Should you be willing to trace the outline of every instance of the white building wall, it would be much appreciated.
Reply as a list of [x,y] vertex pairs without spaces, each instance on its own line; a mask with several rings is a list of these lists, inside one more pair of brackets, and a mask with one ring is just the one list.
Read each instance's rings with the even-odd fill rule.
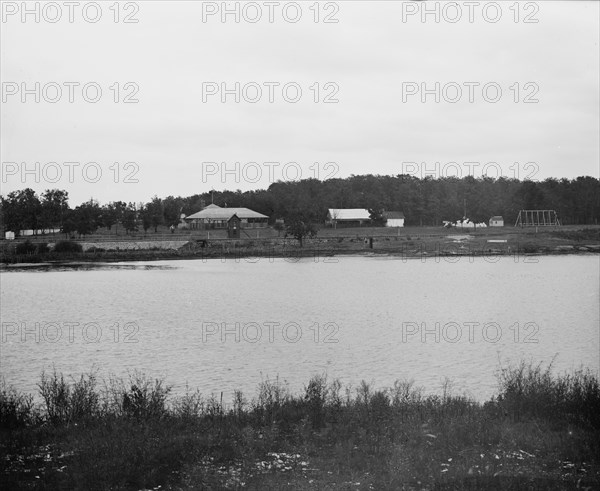
[[55,234],[60,233],[60,228],[56,228],[54,229],[39,229],[35,231],[31,229],[20,230],[19,232],[21,236],[31,236],[36,235],[51,234]]
[[387,219],[386,226],[387,227],[404,227],[404,219]]

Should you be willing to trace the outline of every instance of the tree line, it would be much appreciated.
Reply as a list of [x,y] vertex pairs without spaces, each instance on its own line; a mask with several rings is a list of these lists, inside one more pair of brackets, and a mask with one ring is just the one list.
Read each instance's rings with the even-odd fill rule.
[[103,226],[118,233],[119,227],[126,233],[152,230],[157,231],[160,225],[177,226],[182,215],[189,215],[199,211],[207,204],[214,203],[223,207],[246,207],[269,216],[272,223],[281,218],[287,223],[324,223],[329,208],[368,208],[375,218],[383,211],[404,211],[406,226],[441,226],[444,220],[454,221],[465,216],[476,222],[487,222],[492,215],[503,215],[506,225],[514,223],[520,209],[555,209],[562,224],[598,224],[600,216],[600,181],[594,177],[583,176],[572,179],[549,178],[541,182],[506,178],[474,177],[420,178],[404,174],[395,176],[379,175],[355,175],[323,181],[315,179],[273,183],[266,189],[247,191],[236,190],[210,191],[186,197],[176,196],[154,197],[147,203],[115,201],[101,205],[97,200],[91,199],[73,208],[69,206],[67,190],[48,189],[39,196],[30,188],[12,192],[0,198],[0,218],[3,229],[17,232],[26,229],[40,230],[58,228],[66,234],[88,235]]

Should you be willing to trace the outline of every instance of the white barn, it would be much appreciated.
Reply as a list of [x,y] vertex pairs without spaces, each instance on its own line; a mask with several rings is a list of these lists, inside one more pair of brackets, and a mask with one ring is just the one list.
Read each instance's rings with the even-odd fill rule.
[[361,226],[370,223],[371,219],[369,211],[366,209],[329,209],[328,211],[326,223],[335,228],[339,225],[352,226]]

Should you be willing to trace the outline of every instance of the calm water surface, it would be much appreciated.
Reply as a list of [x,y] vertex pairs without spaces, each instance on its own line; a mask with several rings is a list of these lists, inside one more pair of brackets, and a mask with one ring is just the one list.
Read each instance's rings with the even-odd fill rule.
[[236,388],[252,396],[262,377],[286,379],[293,391],[300,390],[312,374],[324,372],[354,385],[364,379],[384,387],[399,379],[411,379],[431,392],[439,392],[444,376],[452,379],[455,389],[482,400],[495,393],[498,364],[519,361],[553,362],[558,372],[581,366],[599,370],[599,283],[600,257],[596,256],[537,257],[532,263],[506,256],[491,264],[480,257],[471,262],[464,258],[455,263],[392,258],[340,257],[332,264],[308,259],[294,263],[279,259],[244,260],[172,261],[52,268],[29,267],[0,273],[2,320],[0,371],[5,380],[22,390],[34,392],[42,370],[53,368],[76,375],[96,366],[103,377],[111,373],[122,376],[135,369],[166,378],[178,393],[188,384],[206,394],[224,392],[226,397]]

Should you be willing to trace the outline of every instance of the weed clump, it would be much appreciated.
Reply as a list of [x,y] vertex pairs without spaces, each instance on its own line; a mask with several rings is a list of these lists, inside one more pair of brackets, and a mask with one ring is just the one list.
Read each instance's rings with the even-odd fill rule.
[[15,246],[15,250],[16,254],[23,255],[28,255],[35,254],[37,250],[37,248],[35,244],[33,244],[30,240],[26,240],[26,241],[19,243]]
[[54,247],[54,252],[59,253],[80,253],[83,249],[81,245],[77,242],[70,240],[62,240],[58,241]]

